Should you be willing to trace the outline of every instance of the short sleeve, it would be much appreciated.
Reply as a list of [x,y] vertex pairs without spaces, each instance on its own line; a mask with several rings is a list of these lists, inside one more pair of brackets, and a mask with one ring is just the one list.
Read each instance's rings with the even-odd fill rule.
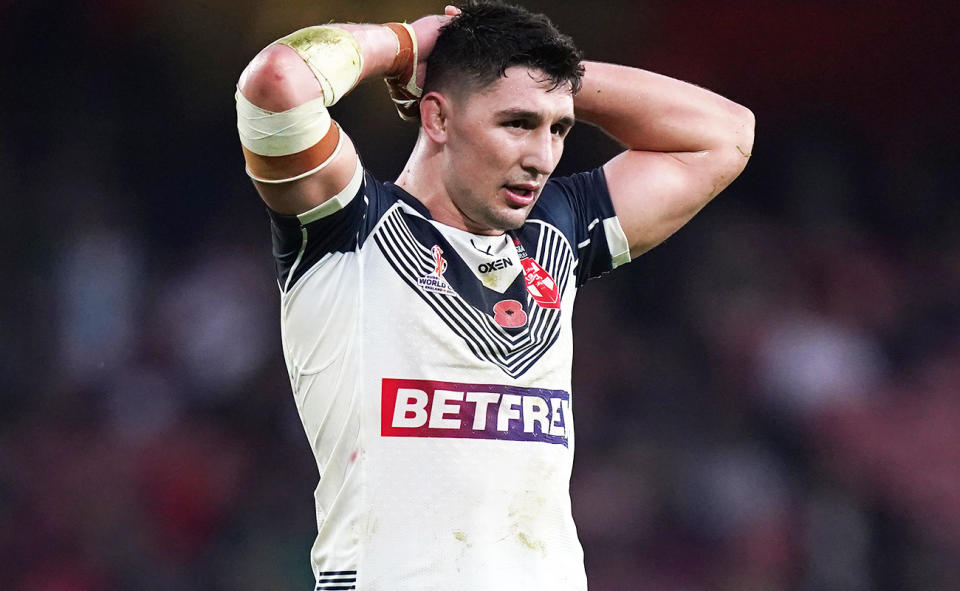
[[603,169],[597,169],[550,180],[541,198],[548,217],[567,235],[575,249],[578,257],[577,278],[578,286],[630,261],[629,245],[612,205]]
[[270,219],[274,258],[281,291],[286,292],[310,269],[321,262],[327,254],[338,252],[349,252],[358,248],[382,211],[383,192],[378,182],[358,163],[356,172],[346,187],[339,193],[313,209],[298,215],[283,215],[267,208]]

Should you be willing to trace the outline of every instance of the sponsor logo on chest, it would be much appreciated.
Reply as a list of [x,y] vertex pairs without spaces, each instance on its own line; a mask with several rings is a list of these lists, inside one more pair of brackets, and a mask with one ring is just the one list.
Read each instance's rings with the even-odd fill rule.
[[570,409],[570,394],[564,391],[500,385],[459,383],[385,378],[382,383],[381,435],[391,437],[463,438],[520,441],[535,441],[568,446],[568,428],[572,427]]
[[513,261],[509,258],[501,258],[501,259],[490,262],[480,264],[477,268],[479,273],[484,274],[505,269],[514,265]]

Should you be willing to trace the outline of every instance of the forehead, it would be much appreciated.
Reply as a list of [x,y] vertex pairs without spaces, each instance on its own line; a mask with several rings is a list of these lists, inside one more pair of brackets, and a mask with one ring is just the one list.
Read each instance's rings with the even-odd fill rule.
[[569,84],[562,84],[556,87],[542,71],[522,66],[512,66],[493,84],[479,92],[471,94],[468,99],[471,109],[478,108],[493,114],[505,110],[520,109],[539,112],[550,118],[573,117],[573,97]]

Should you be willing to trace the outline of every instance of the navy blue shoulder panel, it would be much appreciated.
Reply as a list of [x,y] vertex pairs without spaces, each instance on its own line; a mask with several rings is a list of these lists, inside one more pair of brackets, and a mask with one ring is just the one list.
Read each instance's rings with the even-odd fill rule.
[[548,181],[531,214],[530,219],[539,219],[551,224],[560,230],[569,242],[578,259],[577,274],[577,286],[582,285],[588,280],[612,270],[612,258],[606,238],[603,220],[615,216],[604,173],[602,167],[592,170],[565,177],[554,178]]
[[286,290],[326,255],[333,252],[351,252],[362,246],[379,219],[397,199],[368,172],[364,172],[364,179],[358,192],[344,208],[333,213],[305,224],[295,215],[284,215],[267,208],[271,223],[273,250],[278,279],[282,288]]
[[[382,216],[398,200],[403,201],[429,219],[430,215],[422,203],[391,183],[381,183],[365,171],[362,186],[345,208],[303,225],[297,216],[280,214],[269,209],[274,255],[280,286],[286,290],[326,255],[333,252],[351,252],[362,246]],[[577,268],[577,284],[581,285],[591,278],[601,275],[613,267],[604,231],[603,220],[615,216],[602,168],[549,180],[531,213],[530,220],[541,220],[557,228],[569,242],[579,261]]]

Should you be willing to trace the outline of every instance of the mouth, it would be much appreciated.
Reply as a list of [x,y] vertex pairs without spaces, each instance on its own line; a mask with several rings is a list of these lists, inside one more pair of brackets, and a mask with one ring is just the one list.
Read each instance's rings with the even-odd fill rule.
[[534,202],[539,192],[539,185],[535,183],[517,183],[515,184],[507,184],[503,186],[507,199],[508,204],[517,207],[526,207]]

